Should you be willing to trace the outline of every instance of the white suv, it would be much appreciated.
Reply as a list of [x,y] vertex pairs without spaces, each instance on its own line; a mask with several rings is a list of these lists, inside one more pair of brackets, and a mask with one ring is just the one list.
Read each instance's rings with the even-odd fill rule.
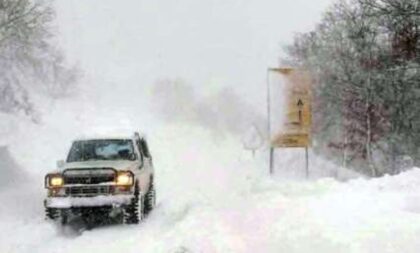
[[47,190],[47,197],[44,202],[46,209],[46,215],[48,219],[59,220],[64,224],[72,217],[77,216],[81,217],[87,221],[96,223],[104,221],[108,217],[120,217],[125,224],[136,224],[152,211],[155,205],[156,195],[154,184],[154,170],[151,155],[145,138],[136,133],[132,136],[126,137],[116,137],[110,136],[98,138],[84,138],[73,141],[66,161],[58,161],[58,171],[45,175],[45,186]]

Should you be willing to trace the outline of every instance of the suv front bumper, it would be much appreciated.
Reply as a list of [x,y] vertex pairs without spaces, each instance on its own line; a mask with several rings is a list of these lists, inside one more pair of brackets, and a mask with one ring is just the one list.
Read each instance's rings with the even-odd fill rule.
[[120,206],[129,204],[134,197],[134,195],[102,195],[91,197],[49,197],[45,199],[44,203],[46,208],[61,208],[82,207],[86,207],[109,206]]

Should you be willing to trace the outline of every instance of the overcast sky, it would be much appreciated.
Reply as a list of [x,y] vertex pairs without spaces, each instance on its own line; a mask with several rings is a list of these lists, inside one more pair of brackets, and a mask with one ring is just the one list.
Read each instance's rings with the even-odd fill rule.
[[265,71],[268,66],[277,66],[281,50],[281,45],[290,42],[294,33],[307,31],[312,29],[332,0],[175,0],[56,0],[60,44],[70,60],[80,63],[83,70],[93,83],[111,83],[121,88],[134,83],[145,87],[162,78],[182,78],[205,94],[223,87],[232,87],[242,96],[254,101],[259,106],[265,96]]

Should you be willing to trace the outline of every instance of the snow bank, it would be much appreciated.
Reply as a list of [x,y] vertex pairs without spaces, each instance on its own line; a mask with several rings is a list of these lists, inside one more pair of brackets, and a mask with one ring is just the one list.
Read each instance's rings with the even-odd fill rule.
[[[420,244],[417,238],[420,231],[420,181],[420,169],[416,168],[396,176],[388,176],[376,179],[353,178],[359,176],[340,169],[310,153],[310,180],[304,180],[304,152],[300,150],[277,150],[276,155],[276,172],[274,177],[268,177],[267,150],[258,151],[254,160],[251,153],[243,149],[240,139],[230,135],[221,135],[202,124],[197,125],[178,122],[161,121],[158,116],[151,114],[148,105],[140,103],[134,95],[114,101],[111,93],[106,100],[92,100],[88,92],[87,97],[45,104],[42,124],[15,121],[13,127],[4,128],[10,153],[3,151],[10,167],[14,167],[11,158],[17,159],[30,179],[26,184],[17,184],[0,190],[0,233],[14,235],[0,237],[0,252],[146,252],[327,252],[419,252]],[[146,132],[156,168],[156,185],[158,201],[155,211],[139,226],[110,226],[87,231],[76,237],[69,237],[53,224],[44,220],[43,199],[45,192],[43,188],[43,175],[49,171],[55,169],[55,161],[64,157],[72,139],[96,129],[117,128],[122,126]],[[14,176],[4,176],[0,180],[7,182]],[[343,182],[332,179],[336,176],[349,181]]]
[[[275,159],[274,157],[275,165],[275,177],[280,180],[287,179],[301,180],[306,178],[305,167],[305,150],[302,148],[280,148],[275,150]],[[346,181],[352,179],[363,177],[362,175],[354,171],[340,167],[333,163],[318,156],[309,149],[309,179],[334,178],[340,181]],[[268,159],[267,155],[264,159]]]
[[0,146],[0,190],[5,187],[7,187],[11,185],[11,184],[15,184],[27,179],[27,176],[22,170],[15,160],[11,155],[7,147],[5,146]]
[[[10,191],[0,194],[0,200],[9,205],[0,207],[2,214],[0,221],[2,232],[14,233],[14,237],[0,237],[0,252],[69,252],[90,251],[113,252],[225,252],[418,252],[420,247],[417,236],[420,231],[420,210],[416,204],[420,202],[417,194],[420,190],[420,169],[416,168],[399,175],[372,179],[357,178],[344,183],[331,178],[313,178],[309,180],[290,180],[282,171],[287,167],[279,167],[275,178],[268,177],[265,161],[266,153],[258,153],[256,159],[246,152],[235,138],[215,136],[213,132],[200,126],[172,125],[154,123],[155,127],[149,139],[157,172],[156,181],[158,204],[151,216],[139,226],[124,226],[118,225],[94,229],[76,237],[68,237],[54,225],[43,220],[42,200],[43,192],[42,187],[29,187],[20,186],[19,191]],[[39,139],[48,139],[56,146],[63,141],[46,134]],[[301,168],[289,159],[287,169]],[[314,172],[326,170],[323,166],[315,164]],[[71,136],[71,132],[64,128],[60,131]],[[132,125],[139,124],[133,120]]]

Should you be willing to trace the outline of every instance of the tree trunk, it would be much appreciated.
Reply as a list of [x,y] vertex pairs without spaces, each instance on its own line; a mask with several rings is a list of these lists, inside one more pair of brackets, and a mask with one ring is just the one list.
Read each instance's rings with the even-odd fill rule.
[[371,87],[370,89],[371,83],[371,74],[369,70],[368,74],[367,85],[367,95],[366,102],[365,106],[366,106],[365,110],[366,116],[366,125],[367,129],[366,144],[365,149],[366,147],[367,162],[368,160],[368,166],[371,172],[371,177],[376,177],[377,175],[377,171],[373,162],[372,155],[372,125],[371,114],[370,109],[370,105]]

